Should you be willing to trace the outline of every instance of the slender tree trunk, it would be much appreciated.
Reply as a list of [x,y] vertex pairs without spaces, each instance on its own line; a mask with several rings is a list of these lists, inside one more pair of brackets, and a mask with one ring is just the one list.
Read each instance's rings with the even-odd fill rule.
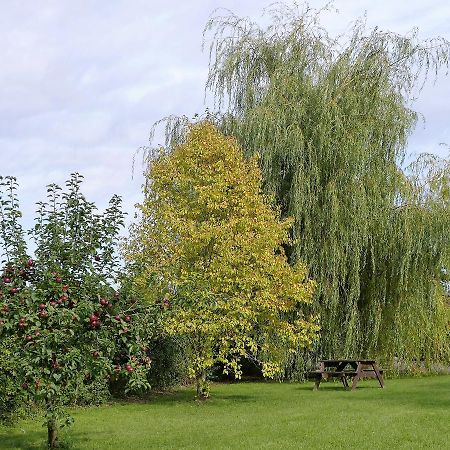
[[209,389],[208,384],[206,379],[206,375],[205,371],[201,371],[196,374],[196,391],[197,393],[196,398],[199,400],[206,400],[209,396]]
[[48,433],[48,447],[49,449],[53,449],[58,447],[58,433],[57,424],[55,420],[54,419],[50,419],[47,423]]
[[199,398],[200,398],[201,394],[201,379],[197,374],[196,379],[196,397]]
[[58,421],[55,407],[52,401],[49,399],[46,403],[46,408],[47,428],[48,436],[47,445],[48,449],[54,449],[58,447]]

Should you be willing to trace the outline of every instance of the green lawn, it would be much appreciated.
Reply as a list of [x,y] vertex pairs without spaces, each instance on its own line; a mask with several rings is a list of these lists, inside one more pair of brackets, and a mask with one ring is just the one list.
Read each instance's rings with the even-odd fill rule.
[[[211,401],[200,404],[193,402],[193,389],[181,389],[171,394],[157,396],[144,403],[117,403],[104,407],[74,410],[75,424],[67,438],[71,449],[113,449],[128,450],[151,449],[350,449],[450,449],[450,376],[431,377],[387,380],[385,390],[380,389],[373,380],[361,382],[356,392],[346,391],[337,383],[322,383],[320,391],[312,392],[312,383],[301,384],[249,383],[213,385]],[[33,449],[44,448],[45,432],[39,421],[29,421],[13,429],[0,428],[0,449]]]

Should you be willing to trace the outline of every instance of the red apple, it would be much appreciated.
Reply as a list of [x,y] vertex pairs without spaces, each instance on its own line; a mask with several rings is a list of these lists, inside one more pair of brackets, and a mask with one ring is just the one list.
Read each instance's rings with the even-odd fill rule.
[[11,279],[9,277],[5,277],[3,280],[5,284],[11,283]]

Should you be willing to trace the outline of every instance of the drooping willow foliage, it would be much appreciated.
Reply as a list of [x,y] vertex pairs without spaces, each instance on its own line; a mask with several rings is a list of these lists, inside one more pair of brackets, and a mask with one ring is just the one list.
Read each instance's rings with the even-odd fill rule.
[[[207,87],[215,94],[222,130],[237,137],[248,156],[259,152],[267,191],[274,195],[284,214],[295,218],[293,233],[296,243],[290,250],[291,261],[301,259],[309,264],[310,274],[317,282],[317,308],[322,318],[322,336],[318,356],[379,356],[386,360],[396,355],[403,360],[424,359],[429,362],[449,359],[449,317],[441,281],[443,273],[449,268],[450,224],[448,193],[423,180],[424,171],[407,172],[401,169],[409,136],[416,124],[417,114],[410,107],[426,81],[448,67],[450,43],[441,38],[421,41],[415,28],[406,37],[376,29],[368,30],[364,21],[355,22],[349,34],[333,40],[320,25],[321,11],[277,6],[271,12],[272,24],[265,28],[232,15],[210,19],[204,33],[212,33],[210,69]],[[438,173],[448,173],[448,165],[443,164]],[[448,188],[448,175],[439,178]]]

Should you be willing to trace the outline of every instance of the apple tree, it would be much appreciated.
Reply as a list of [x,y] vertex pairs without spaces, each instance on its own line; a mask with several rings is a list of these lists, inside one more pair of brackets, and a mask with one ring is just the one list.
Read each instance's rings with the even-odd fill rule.
[[133,226],[125,251],[127,261],[141,268],[134,281],[150,304],[159,304],[164,318],[162,324],[167,335],[185,336],[188,348],[190,374],[195,377],[198,398],[207,398],[209,389],[207,379],[208,370],[216,363],[222,363],[225,372],[240,377],[242,358],[249,358],[259,363],[265,376],[274,377],[281,373],[286,359],[294,352],[311,345],[316,338],[318,327],[316,318],[302,313],[302,305],[310,301],[315,284],[307,278],[306,268],[301,262],[292,268],[288,263],[282,246],[289,241],[290,220],[280,220],[278,211],[271,208],[270,199],[261,194],[261,175],[256,158],[246,160],[235,140],[223,136],[210,122],[202,121],[189,127],[184,143],[167,150],[161,149],[160,155],[153,159],[148,169],[140,222]]
[[139,303],[125,295],[118,288],[120,269],[116,249],[123,220],[120,197],[113,196],[103,214],[98,213],[94,204],[87,201],[81,192],[82,175],[73,174],[66,184],[66,193],[57,185],[49,185],[47,200],[38,204],[36,223],[30,234],[36,246],[34,259],[28,255],[25,234],[18,221],[20,214],[16,191],[17,183],[13,177],[1,178],[1,241],[3,249],[3,266],[0,282],[0,338],[11,341],[11,355],[15,362],[15,371],[21,395],[44,407],[48,432],[48,447],[58,447],[58,428],[72,421],[64,407],[75,399],[81,387],[100,379],[125,379],[129,390],[140,390],[148,388],[146,373],[150,360],[147,355],[147,344],[151,328],[146,310]]

